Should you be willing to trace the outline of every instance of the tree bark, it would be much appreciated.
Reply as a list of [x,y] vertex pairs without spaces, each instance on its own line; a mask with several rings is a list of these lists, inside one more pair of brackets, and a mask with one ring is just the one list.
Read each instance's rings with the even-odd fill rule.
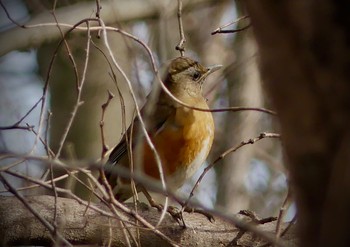
[[[85,206],[72,199],[62,198],[57,198],[56,208],[57,212],[56,221],[58,225],[57,230],[63,237],[73,244],[96,244],[100,245],[107,244],[109,240],[113,246],[127,246],[119,220],[115,218],[104,216],[99,212]],[[250,233],[246,233],[239,237],[243,232],[234,226],[224,220],[217,218],[212,222],[202,215],[194,213],[192,214],[184,213],[184,220],[188,228],[181,227],[174,219],[167,215],[162,223],[158,228],[162,233],[169,237],[181,246],[259,246],[265,242]],[[28,209],[15,197],[0,197],[0,229],[2,229],[0,235],[0,244],[5,245],[50,245],[52,242],[52,237],[50,233]],[[53,224],[53,220],[55,209],[55,198],[51,196],[32,196],[25,198],[31,208],[38,212],[42,218]],[[144,227],[139,222],[138,226],[133,225],[127,230],[137,239],[137,227],[139,230],[140,242],[142,246],[168,246],[169,244]],[[159,219],[160,214],[155,208],[149,208],[146,204],[141,204],[138,208],[138,214],[143,217],[151,223],[155,225]],[[293,228],[283,237],[287,246],[296,246],[296,241]],[[267,232],[273,233],[275,226],[275,222],[264,224],[257,227]],[[103,210],[109,212],[106,206],[101,204],[93,204]],[[135,222],[130,215],[128,218],[129,222]],[[134,206],[128,205],[129,209]],[[131,241],[133,246],[136,244]]]

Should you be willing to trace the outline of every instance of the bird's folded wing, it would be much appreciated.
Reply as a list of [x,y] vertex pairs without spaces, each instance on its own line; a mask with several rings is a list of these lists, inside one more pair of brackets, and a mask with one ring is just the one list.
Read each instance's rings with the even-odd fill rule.
[[[108,163],[115,164],[123,158],[127,153],[127,143],[126,138],[130,137],[132,132],[132,146],[134,147],[138,140],[144,140],[144,134],[141,128],[139,119],[137,116],[134,120],[134,124],[131,124],[118,145],[114,148],[109,157]],[[169,118],[173,117],[176,111],[175,107],[166,104],[162,104],[158,103],[155,107],[155,111],[153,111],[147,119],[143,119],[145,123],[147,131],[150,136],[155,135],[160,131]],[[145,114],[145,109],[147,106],[145,105],[140,112],[143,117]]]

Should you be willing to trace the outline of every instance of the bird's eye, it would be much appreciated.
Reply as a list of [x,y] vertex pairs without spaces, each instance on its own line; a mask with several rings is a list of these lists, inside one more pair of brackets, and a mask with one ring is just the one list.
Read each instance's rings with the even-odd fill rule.
[[197,71],[195,71],[193,75],[193,79],[196,81],[197,80],[201,77],[201,74]]

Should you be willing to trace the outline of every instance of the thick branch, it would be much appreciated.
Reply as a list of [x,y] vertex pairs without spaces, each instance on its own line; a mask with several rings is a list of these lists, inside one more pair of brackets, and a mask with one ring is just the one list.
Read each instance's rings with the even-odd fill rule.
[[[59,224],[57,227],[63,237],[73,244],[96,244],[100,245],[111,240],[114,246],[126,246],[119,221],[115,218],[104,216],[92,209],[88,209],[73,199],[62,198],[58,198],[57,203],[57,217]],[[232,242],[237,236],[242,234],[239,229],[218,218],[212,223],[207,220],[203,215],[184,213],[184,219],[187,225],[186,229],[179,225],[168,215],[158,229],[182,246],[225,246]],[[2,229],[0,236],[0,243],[7,245],[21,245],[25,244],[38,245],[47,245],[51,243],[51,236],[44,226],[40,224],[39,220],[33,216],[19,200],[14,197],[0,197],[0,229]],[[40,213],[42,217],[53,225],[54,205],[54,197],[50,196],[32,196],[26,198],[30,206]],[[157,237],[150,231],[139,226],[128,224],[129,228],[129,232],[136,237],[136,229],[139,228],[140,232],[140,241],[143,246],[166,246],[163,240]],[[158,221],[160,214],[157,210],[141,204],[138,210],[139,214],[153,224]],[[245,246],[256,246],[264,243],[262,241],[246,232],[236,243]],[[293,231],[287,234],[283,238],[289,243],[285,246],[296,246]],[[272,233],[275,226],[275,222],[258,226],[263,230]],[[99,204],[94,204],[98,207],[107,212],[109,212],[106,206]],[[129,217],[129,222],[134,222],[133,218]]]

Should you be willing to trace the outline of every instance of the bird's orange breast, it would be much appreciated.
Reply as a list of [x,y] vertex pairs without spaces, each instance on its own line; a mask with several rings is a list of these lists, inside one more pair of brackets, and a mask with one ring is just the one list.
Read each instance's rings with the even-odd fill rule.
[[[214,125],[212,116],[210,112],[206,112],[198,111],[183,107],[180,107],[173,118],[168,120],[157,134],[151,137],[153,143],[160,157],[164,173],[168,177],[179,171],[186,172],[187,169],[195,170],[205,161],[212,144],[214,132]],[[143,169],[146,174],[155,178],[159,178],[159,171],[152,151],[147,143],[145,141],[144,150]],[[200,154],[200,159],[197,158]]]

